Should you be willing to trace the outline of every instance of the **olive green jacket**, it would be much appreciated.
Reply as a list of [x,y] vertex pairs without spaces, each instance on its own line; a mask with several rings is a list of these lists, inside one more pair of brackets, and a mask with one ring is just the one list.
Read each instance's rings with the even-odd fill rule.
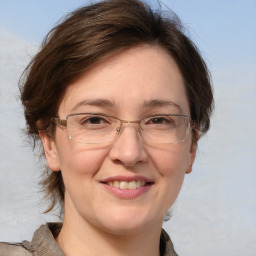
[[[60,231],[62,226],[62,223],[48,223],[45,225],[43,225],[35,232],[31,242],[25,241],[21,243],[0,243],[0,256],[65,256],[64,252],[61,249],[56,242],[55,239]],[[178,256],[174,250],[173,245],[167,233],[163,229],[162,232],[160,242],[160,250],[161,256]]]

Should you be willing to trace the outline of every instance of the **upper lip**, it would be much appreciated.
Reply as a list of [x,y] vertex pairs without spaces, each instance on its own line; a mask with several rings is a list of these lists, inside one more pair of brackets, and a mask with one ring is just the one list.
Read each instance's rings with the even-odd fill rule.
[[132,176],[122,176],[118,175],[120,176],[113,176],[106,178],[100,181],[103,183],[106,183],[112,181],[124,181],[128,182],[142,180],[140,181],[144,181],[148,183],[153,183],[153,180],[150,179],[146,177],[138,175]]

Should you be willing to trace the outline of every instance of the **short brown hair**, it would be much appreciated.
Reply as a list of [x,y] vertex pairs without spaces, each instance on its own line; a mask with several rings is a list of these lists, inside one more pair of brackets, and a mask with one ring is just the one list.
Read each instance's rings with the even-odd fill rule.
[[[213,107],[213,97],[209,73],[206,65],[197,48],[185,34],[183,26],[176,15],[171,12],[169,18],[159,10],[154,11],[144,2],[137,0],[107,0],[80,8],[71,13],[49,32],[42,44],[41,49],[26,68],[20,84],[21,98],[24,108],[28,134],[35,143],[40,141],[38,130],[46,130],[51,136],[55,129],[51,124],[51,118],[57,115],[59,105],[66,90],[70,83],[76,79],[93,66],[114,53],[133,47],[145,44],[159,46],[167,50],[177,63],[183,76],[192,119],[204,134],[209,129],[211,112]],[[50,203],[47,211],[51,210],[59,203],[63,207],[64,193],[64,187],[61,172],[53,172],[47,168],[41,183],[46,196]],[[194,136],[194,142],[198,137]]]

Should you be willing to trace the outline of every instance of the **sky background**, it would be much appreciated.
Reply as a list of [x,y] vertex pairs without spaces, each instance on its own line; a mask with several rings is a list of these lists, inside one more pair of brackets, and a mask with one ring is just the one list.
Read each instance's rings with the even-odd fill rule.
[[[197,159],[191,174],[186,176],[183,188],[174,208],[172,219],[164,225],[171,236],[178,254],[184,256],[216,255],[235,256],[255,256],[256,242],[256,106],[256,0],[166,0],[162,1],[173,10],[181,19],[193,41],[197,44],[212,74],[215,98],[215,108],[211,130],[199,143]],[[34,229],[46,221],[57,219],[53,216],[41,214],[43,206],[39,204],[40,195],[36,184],[40,173],[40,168],[29,146],[25,143],[21,130],[24,126],[24,120],[18,97],[17,82],[23,70],[47,33],[63,15],[87,2],[88,1],[46,0],[0,0],[0,134],[0,241],[18,241],[31,238]]]

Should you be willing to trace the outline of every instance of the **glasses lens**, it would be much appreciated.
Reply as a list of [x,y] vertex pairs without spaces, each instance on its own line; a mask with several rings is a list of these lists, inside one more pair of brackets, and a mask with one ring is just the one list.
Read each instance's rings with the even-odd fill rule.
[[188,117],[184,116],[164,115],[163,116],[159,115],[161,116],[156,116],[143,119],[141,122],[142,133],[144,138],[147,142],[154,143],[176,143],[184,141],[188,133],[190,125],[190,120]]
[[67,123],[67,131],[69,138],[76,142],[92,144],[105,143],[113,141],[115,138],[117,133],[117,129],[120,125],[120,120],[110,117],[97,115],[87,114],[76,114],[68,116]]
[[[67,121],[67,131],[69,139],[77,142],[91,144],[96,144],[112,142],[116,137],[120,130],[118,130],[121,126],[121,121],[116,118],[101,115],[89,114],[74,114],[68,116]],[[185,140],[189,130],[190,126],[190,121],[189,117],[185,116],[173,115],[160,115],[145,118],[140,121],[140,132],[144,139],[146,141],[150,143],[176,143],[181,142]]]

